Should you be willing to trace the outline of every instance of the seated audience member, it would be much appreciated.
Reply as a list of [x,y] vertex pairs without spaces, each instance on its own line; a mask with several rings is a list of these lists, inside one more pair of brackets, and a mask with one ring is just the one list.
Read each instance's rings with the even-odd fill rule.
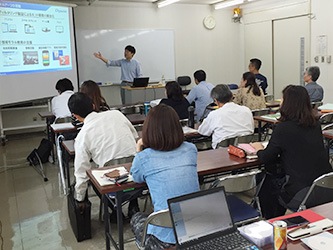
[[[135,157],[132,165],[131,172],[134,181],[140,183],[147,183],[153,203],[154,211],[168,209],[167,200],[174,197],[194,192],[199,191],[199,187],[197,171],[197,150],[193,143],[184,142],[183,131],[176,112],[170,106],[163,104],[159,104],[150,110],[144,122],[142,133],[142,137],[137,144],[137,151],[139,151]],[[174,234],[172,228],[167,228],[150,225],[149,224],[145,250],[151,249],[155,250],[168,248],[175,244]],[[148,215],[139,212],[134,215],[131,220],[131,227],[137,239],[141,240],[145,221]]]
[[[282,215],[285,213],[287,204],[292,200],[297,202],[296,206],[297,208],[314,180],[321,175],[332,171],[327,152],[324,147],[320,123],[315,119],[307,92],[305,87],[289,85],[283,91],[283,96],[281,100],[280,112],[281,114],[280,122],[274,130],[271,138],[265,150],[261,143],[252,143],[251,145],[257,150],[257,154],[260,162],[265,164],[266,168],[271,165],[268,171],[272,173],[267,175],[259,196],[263,213],[266,219]],[[281,163],[282,169],[276,167],[277,161]]]
[[311,103],[312,102],[321,102],[323,98],[324,92],[322,87],[316,83],[316,82],[320,75],[320,71],[319,67],[315,66],[314,66],[306,68],[304,75],[304,80],[307,84],[306,83],[305,87],[309,95]]
[[167,98],[162,99],[160,103],[163,103],[172,107],[177,113],[179,117],[179,119],[184,119],[188,118],[188,108],[190,104],[189,103],[185,97],[183,96],[181,87],[179,85],[176,81],[172,81],[167,83],[165,87],[166,91],[166,94]]
[[[91,80],[88,80],[83,83],[80,88],[80,92],[81,92],[87,95],[92,101],[94,105],[94,111],[97,112],[105,111],[110,110],[109,106],[107,105],[106,101],[102,95],[101,94],[100,88],[97,83]],[[73,116],[72,117],[72,124],[78,128],[79,129],[82,127],[83,123],[79,121]]]
[[190,104],[194,101],[195,103],[195,108],[196,120],[198,121],[202,118],[204,118],[203,115],[207,116],[204,114],[206,106],[211,103],[213,102],[213,101],[210,96],[210,92],[214,87],[214,85],[205,81],[206,79],[206,74],[203,70],[199,70],[194,73],[194,77],[196,85],[191,90],[189,94],[186,98]]
[[250,72],[254,73],[256,78],[256,83],[257,83],[259,87],[261,87],[265,95],[267,94],[266,91],[266,90],[268,86],[267,82],[267,78],[263,75],[259,73],[259,70],[262,64],[261,60],[257,59],[258,58],[254,58],[250,60],[250,63],[248,67]]
[[231,138],[238,136],[248,135],[254,133],[254,122],[251,110],[245,106],[241,106],[231,101],[233,96],[228,86],[224,84],[220,84],[215,86],[211,92],[211,96],[219,107],[217,110],[212,111],[198,128],[198,132],[203,135],[209,136],[212,135],[212,147],[215,149],[218,143],[226,139]]
[[59,95],[54,97],[52,100],[52,112],[56,118],[62,118],[71,116],[71,113],[68,107],[68,100],[72,94],[74,94],[73,90],[74,90],[72,83],[69,79],[65,78],[64,79],[60,79],[57,83],[55,87],[59,94]]
[[263,91],[257,84],[255,80],[255,76],[254,74],[250,72],[245,72],[242,77],[240,88],[237,93],[234,99],[235,104],[243,105],[247,107],[251,110],[260,109],[266,108],[265,97]]
[[103,167],[108,161],[127,157],[130,158],[136,154],[136,139],[138,135],[134,127],[124,115],[118,110],[107,111],[98,113],[94,112],[94,106],[91,99],[83,93],[75,93],[69,98],[68,105],[71,112],[79,121],[85,123],[75,140],[75,146],[74,175],[76,180],[75,191],[75,198],[82,207],[88,184],[88,179],[86,171],[92,167],[90,160],[92,160],[99,167]]

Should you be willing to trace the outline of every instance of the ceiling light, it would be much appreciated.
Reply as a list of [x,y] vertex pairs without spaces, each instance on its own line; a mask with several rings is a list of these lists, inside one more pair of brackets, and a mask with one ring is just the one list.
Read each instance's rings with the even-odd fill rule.
[[236,5],[238,5],[244,3],[244,0],[234,0],[232,1],[224,2],[214,5],[215,10],[216,10],[229,7]]
[[164,7],[168,5],[172,4],[179,1],[180,0],[162,0],[164,1],[159,1],[157,4],[158,8]]

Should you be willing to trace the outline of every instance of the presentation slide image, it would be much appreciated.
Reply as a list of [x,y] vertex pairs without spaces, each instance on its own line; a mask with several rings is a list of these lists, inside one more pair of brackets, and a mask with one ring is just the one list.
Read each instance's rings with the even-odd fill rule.
[[62,56],[63,56],[63,50],[54,50],[53,53],[53,60],[59,60],[59,57]]
[[25,51],[27,52],[23,52],[23,64],[26,65],[31,65],[38,64],[39,60],[38,62],[38,52],[36,51]]
[[60,65],[69,65],[70,64],[69,57],[68,55],[64,56],[61,56],[59,57]]
[[20,56],[18,52],[16,51],[4,51],[2,52],[3,58],[3,63],[2,63],[4,67],[16,66],[20,65]]
[[[13,52],[6,54],[6,58],[0,59],[0,74],[4,75],[9,74],[18,74],[35,72],[71,70],[72,68],[70,29],[70,13],[68,7],[44,5],[31,3],[27,3],[0,1],[0,32],[1,36],[0,41],[0,52]],[[16,50],[16,54],[12,53]]]

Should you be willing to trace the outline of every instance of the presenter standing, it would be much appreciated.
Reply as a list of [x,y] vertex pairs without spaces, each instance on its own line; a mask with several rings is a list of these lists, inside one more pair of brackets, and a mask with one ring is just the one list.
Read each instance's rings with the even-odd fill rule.
[[[133,58],[133,57],[136,52],[135,48],[133,46],[129,45],[125,47],[124,57],[126,57],[124,59],[114,60],[109,60],[103,57],[100,52],[94,54],[95,57],[103,61],[106,65],[108,67],[110,66],[121,67],[121,85],[123,86],[127,86],[132,85],[134,78],[137,78],[143,75],[142,74],[141,66],[140,62],[134,59]],[[122,102],[124,105],[125,101],[125,91],[122,87],[121,90],[121,96]]]

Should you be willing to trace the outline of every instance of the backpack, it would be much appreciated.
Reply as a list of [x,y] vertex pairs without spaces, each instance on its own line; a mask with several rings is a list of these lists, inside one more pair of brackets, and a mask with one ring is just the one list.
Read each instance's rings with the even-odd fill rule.
[[39,163],[39,158],[43,164],[44,163],[48,162],[48,159],[51,153],[52,147],[53,147],[52,142],[44,138],[40,143],[39,147],[31,152],[27,158],[27,159],[30,163],[30,165],[38,165]]

